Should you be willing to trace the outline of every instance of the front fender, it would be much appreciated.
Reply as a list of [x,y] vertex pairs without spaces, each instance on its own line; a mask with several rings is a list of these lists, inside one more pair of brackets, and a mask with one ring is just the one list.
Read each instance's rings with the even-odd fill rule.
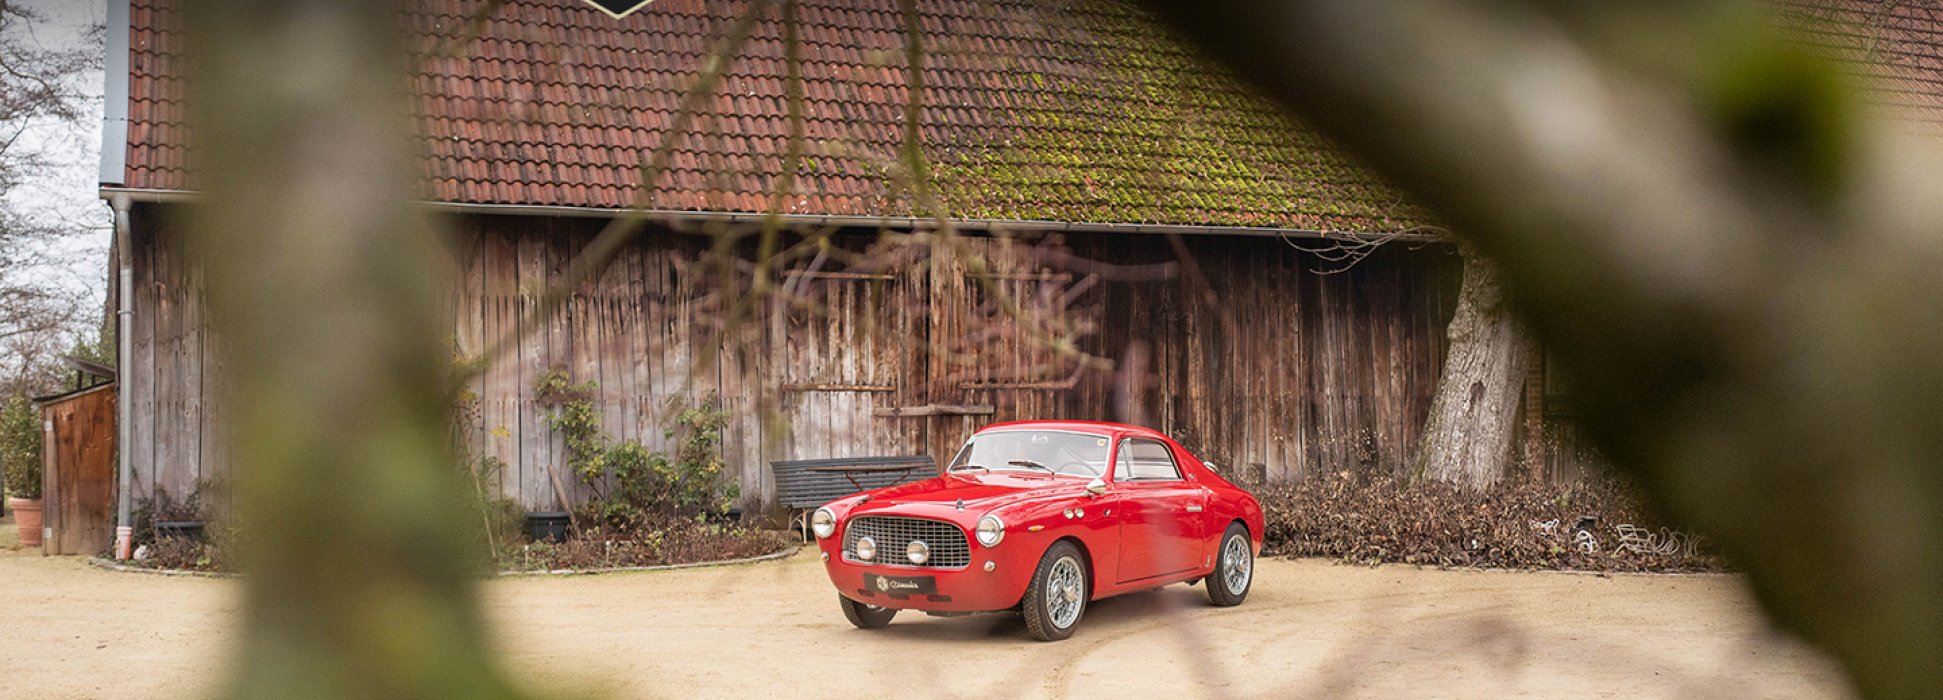
[[1006,535],[998,547],[990,548],[974,543],[975,562],[988,553],[998,566],[1019,573],[1021,594],[1047,549],[1062,538],[1076,541],[1088,559],[1090,581],[1095,594],[1105,589],[1117,563],[1119,545],[1118,520],[1113,516],[1115,496],[1097,496],[1067,496],[1013,504],[991,512],[1006,523]]

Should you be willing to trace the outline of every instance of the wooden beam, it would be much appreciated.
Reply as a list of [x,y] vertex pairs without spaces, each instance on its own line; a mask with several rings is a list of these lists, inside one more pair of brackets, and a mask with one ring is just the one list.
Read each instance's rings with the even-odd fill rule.
[[793,270],[784,272],[785,276],[794,277],[802,277],[814,279],[878,280],[893,280],[897,278],[895,274],[887,273],[875,273],[824,271]]
[[1078,377],[1076,376],[1067,379],[1037,382],[966,382],[958,384],[958,389],[971,390],[1070,390],[1076,386]]
[[833,383],[788,383],[781,386],[782,390],[788,392],[862,392],[887,393],[896,391],[896,387],[891,385],[852,384]]
[[876,408],[872,415],[879,417],[913,417],[936,416],[993,415],[996,409],[991,405],[953,405],[930,404],[921,406]]

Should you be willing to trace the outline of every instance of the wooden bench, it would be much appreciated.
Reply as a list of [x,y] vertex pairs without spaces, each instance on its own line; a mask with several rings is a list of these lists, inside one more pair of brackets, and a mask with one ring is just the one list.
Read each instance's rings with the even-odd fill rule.
[[805,542],[809,541],[808,525],[809,515],[813,510],[829,502],[860,492],[931,478],[937,474],[935,459],[927,455],[914,455],[776,461],[770,463],[775,480],[779,503],[791,512],[791,522],[799,525]]

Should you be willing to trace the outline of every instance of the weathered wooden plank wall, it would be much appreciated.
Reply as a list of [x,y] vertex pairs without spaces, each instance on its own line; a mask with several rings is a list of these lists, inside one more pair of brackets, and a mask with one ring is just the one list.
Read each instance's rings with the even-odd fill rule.
[[[791,295],[748,311],[746,322],[725,342],[721,327],[735,296],[722,294],[701,264],[707,240],[656,230],[625,250],[605,274],[578,287],[562,314],[522,329],[540,290],[556,284],[602,222],[584,219],[465,217],[455,219],[448,335],[457,358],[475,358],[512,333],[525,335],[465,387],[477,403],[477,424],[465,428],[476,454],[500,459],[499,492],[535,510],[557,506],[549,464],[576,499],[591,493],[564,468],[564,445],[549,426],[533,386],[553,366],[601,386],[594,396],[607,434],[665,450],[674,405],[717,394],[732,414],[724,449],[750,507],[773,501],[767,462],[780,459],[882,454],[931,454],[944,461],[969,432],[994,421],[1037,418],[1128,419],[1116,406],[1115,369],[1080,367],[1080,356],[1103,358],[1114,366],[1144,352],[1146,390],[1132,398],[1143,419],[1223,465],[1282,478],[1339,469],[1402,469],[1413,447],[1440,368],[1458,269],[1445,249],[1390,246],[1340,274],[1317,274],[1323,261],[1276,238],[1193,238],[1183,241],[1192,263],[1168,279],[1118,279],[1180,258],[1164,238],[1130,235],[1071,235],[1055,242],[968,235],[936,247],[909,235],[885,243],[872,235],[838,236],[835,252],[778,276]],[[137,208],[134,357],[128,384],[138,494],[160,485],[174,493],[227,471],[222,402],[213,399],[224,366],[215,333],[204,328],[198,276],[160,216]],[[879,416],[920,407],[944,407],[942,416]],[[1043,323],[1018,321],[1008,305]]]
[[116,386],[109,384],[46,403],[42,407],[43,420],[52,425],[51,440],[45,447],[47,466],[44,489],[46,525],[52,534],[45,541],[46,554],[96,555],[106,550],[112,541],[114,510]]

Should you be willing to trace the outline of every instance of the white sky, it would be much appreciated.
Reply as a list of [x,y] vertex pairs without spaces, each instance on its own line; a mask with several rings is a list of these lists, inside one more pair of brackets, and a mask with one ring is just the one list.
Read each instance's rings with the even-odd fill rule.
[[[16,146],[41,153],[53,166],[44,177],[27,181],[6,196],[7,204],[24,214],[59,223],[77,234],[56,244],[63,264],[42,272],[49,282],[86,293],[92,309],[99,309],[105,298],[107,275],[107,254],[112,233],[112,214],[96,193],[98,185],[103,80],[99,70],[85,75],[78,86],[89,97],[88,115],[78,123],[66,124],[50,119],[30,124]],[[24,28],[29,41],[47,48],[68,48],[88,45],[83,33],[90,26],[104,21],[105,3],[101,0],[23,0],[18,5],[38,12],[44,21]],[[83,318],[90,324],[99,323],[98,313]]]

